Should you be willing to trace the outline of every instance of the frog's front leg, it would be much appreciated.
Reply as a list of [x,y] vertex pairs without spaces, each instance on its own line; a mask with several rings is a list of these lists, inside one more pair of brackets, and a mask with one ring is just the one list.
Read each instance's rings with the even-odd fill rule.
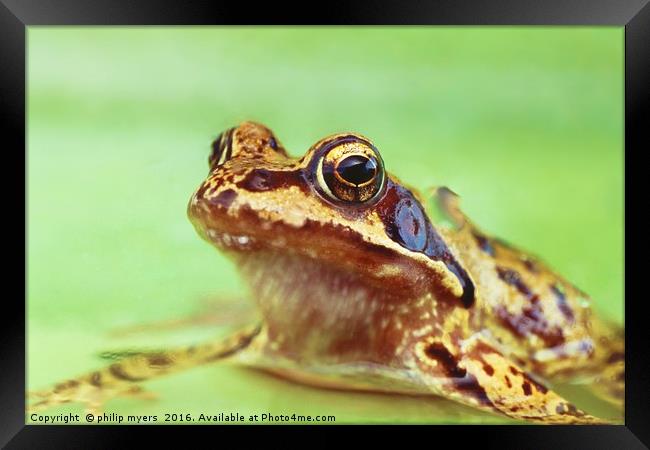
[[112,398],[120,396],[148,397],[147,393],[143,393],[138,383],[157,377],[228,358],[247,348],[260,332],[261,327],[258,325],[245,328],[227,338],[167,351],[147,352],[138,353],[124,358],[104,368],[57,384],[49,390],[30,393],[30,397],[35,401],[28,406],[29,411],[37,412],[63,403],[79,402],[85,404],[88,412],[99,413],[103,405]]
[[606,422],[583,412],[568,401],[539,382],[502,354],[478,334],[456,346],[437,338],[429,337],[417,342],[414,348],[412,365],[422,382],[437,394],[462,403],[485,410],[502,413],[512,418],[551,424],[601,424]]

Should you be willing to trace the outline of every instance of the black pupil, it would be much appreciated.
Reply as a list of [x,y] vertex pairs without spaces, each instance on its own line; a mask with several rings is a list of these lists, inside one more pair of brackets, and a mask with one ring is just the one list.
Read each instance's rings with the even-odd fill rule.
[[342,179],[354,185],[360,185],[369,181],[374,178],[377,170],[377,166],[375,161],[364,156],[360,155],[351,155],[340,162],[336,170]]

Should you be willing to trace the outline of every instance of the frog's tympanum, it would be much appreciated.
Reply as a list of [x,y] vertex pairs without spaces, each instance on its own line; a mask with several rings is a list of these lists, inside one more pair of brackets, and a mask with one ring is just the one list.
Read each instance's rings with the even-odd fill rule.
[[209,175],[192,196],[188,206],[188,216],[201,237],[232,258],[247,284],[261,319],[224,340],[167,351],[147,352],[127,356],[107,367],[59,384],[50,390],[39,393],[31,408],[37,410],[69,401],[83,401],[90,410],[97,410],[109,397],[139,393],[138,382],[191,367],[226,360],[266,370],[295,381],[323,387],[441,396],[473,407],[515,418],[543,423],[601,423],[605,421],[588,414],[551,389],[552,383],[576,379],[590,380],[597,395],[623,406],[624,354],[622,332],[593,317],[589,297],[537,259],[481,231],[459,210],[457,194],[444,187],[433,190],[427,199],[388,173],[377,147],[367,138],[355,133],[334,134],[315,143],[301,159],[291,158],[271,131],[258,123],[246,122],[221,134],[212,144]]

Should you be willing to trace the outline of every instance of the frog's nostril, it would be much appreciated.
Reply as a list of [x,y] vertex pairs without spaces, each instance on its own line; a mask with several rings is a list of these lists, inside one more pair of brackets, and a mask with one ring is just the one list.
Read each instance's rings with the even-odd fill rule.
[[212,150],[209,157],[209,165],[211,170],[222,164],[232,157],[232,136],[235,128],[231,128],[220,134],[212,143]]

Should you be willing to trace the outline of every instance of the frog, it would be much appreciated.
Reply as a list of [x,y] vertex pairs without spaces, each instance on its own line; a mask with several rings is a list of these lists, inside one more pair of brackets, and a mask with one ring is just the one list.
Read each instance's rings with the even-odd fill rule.
[[423,194],[387,172],[378,148],[369,138],[354,132],[336,133],[316,141],[301,158],[291,157],[276,135],[265,125],[249,121],[223,131],[211,145],[208,176],[192,194],[186,213],[199,236],[232,260],[248,287],[258,318],[226,337],[168,350],[132,352],[105,367],[59,383],[47,390],[32,393],[31,411],[39,411],[61,403],[82,402],[89,411],[100,411],[107,401],[117,396],[147,397],[140,384],[150,379],[221,361],[258,369],[291,381],[320,388],[437,397],[520,421],[544,424],[599,424],[612,422],[585,412],[553,389],[555,383],[578,379],[589,380],[595,394],[623,408],[624,388],[624,329],[597,317],[589,296],[553,270],[539,258],[483,231],[462,212],[458,195],[446,187],[436,187]]

